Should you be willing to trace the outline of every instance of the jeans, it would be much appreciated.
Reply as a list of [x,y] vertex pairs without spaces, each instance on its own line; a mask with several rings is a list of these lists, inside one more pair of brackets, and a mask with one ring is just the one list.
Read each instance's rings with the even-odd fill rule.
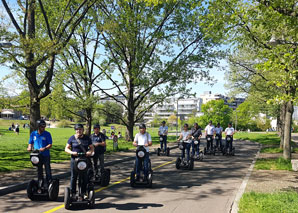
[[194,141],[192,141],[192,155],[195,155],[196,152],[198,156],[199,155],[200,147],[199,149],[200,144],[200,140],[196,140],[198,141],[198,144],[194,144]]
[[231,140],[229,142],[227,139],[229,137],[226,137],[226,147],[227,151],[229,148],[229,152],[232,152],[233,144],[233,137],[230,137]]
[[40,155],[40,159],[41,163],[37,168],[38,172],[38,178],[39,180],[44,178],[43,175],[43,165],[45,166],[46,178],[47,183],[49,184],[49,183],[52,179],[51,169],[50,164],[50,156],[46,156]]
[[183,147],[184,147],[182,151],[182,158],[185,158],[185,148],[187,152],[187,162],[190,158],[190,149],[192,145],[192,143],[184,143]]
[[105,170],[104,169],[104,154],[100,154],[95,152],[94,156],[93,157],[93,161],[95,174],[98,174],[98,161],[100,161],[99,164],[101,171]]
[[164,152],[166,152],[167,146],[167,135],[161,135],[159,136],[163,138],[162,142],[161,140],[160,142],[161,150],[163,150],[163,143],[164,145]]
[[216,147],[220,147],[222,150],[222,136],[221,135],[217,135],[215,136],[219,138],[220,139],[216,139]]
[[[76,188],[77,178],[79,174],[78,173],[75,167],[75,158],[71,158],[71,180],[70,187],[71,193],[76,193]],[[81,183],[81,194],[85,194],[88,182],[88,177],[87,172],[84,172],[80,174],[82,182]]]
[[[211,145],[211,149],[212,151],[213,149],[213,135],[207,135],[206,140],[207,138],[207,150],[209,150]],[[208,138],[212,139],[208,141]]]
[[[148,176],[149,164],[149,152],[146,152],[145,156],[144,157],[144,176],[146,177]],[[139,159],[136,155],[136,172],[137,176],[140,176],[140,171],[142,170],[141,165],[139,161]]]

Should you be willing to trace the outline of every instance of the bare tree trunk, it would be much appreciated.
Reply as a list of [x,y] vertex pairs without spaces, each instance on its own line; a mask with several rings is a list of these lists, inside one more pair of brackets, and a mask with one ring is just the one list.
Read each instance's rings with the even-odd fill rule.
[[280,108],[279,122],[278,126],[279,124],[279,128],[280,142],[280,148],[283,149],[284,147],[284,135],[285,125],[285,121],[286,109],[287,103],[283,103]]
[[37,100],[32,94],[30,97],[30,134],[33,131],[37,129],[36,122],[36,121],[40,119],[40,104],[39,100]]
[[134,139],[134,132],[133,134],[134,126],[134,113],[130,112],[128,112],[128,124],[127,128],[129,135],[130,140],[133,141]]
[[92,119],[92,110],[93,109],[89,108],[87,109],[86,110],[86,119],[87,117],[86,124],[86,130],[85,134],[88,135],[92,134],[91,133]]
[[283,157],[288,160],[291,159],[291,127],[293,111],[293,105],[292,101],[288,101],[286,104],[286,109],[284,125],[284,136]]

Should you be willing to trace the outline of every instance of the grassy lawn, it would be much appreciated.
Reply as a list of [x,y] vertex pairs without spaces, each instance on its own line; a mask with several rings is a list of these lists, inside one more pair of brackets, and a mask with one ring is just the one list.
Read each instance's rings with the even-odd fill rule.
[[238,139],[244,140],[248,140],[260,143],[264,145],[279,145],[280,141],[280,139],[276,133],[251,133],[243,132],[239,132],[235,134],[235,138]]
[[[29,129],[23,129],[21,125],[20,130],[20,134],[18,135],[14,132],[8,130],[8,126],[0,126],[0,172],[4,172],[18,170],[25,168],[32,167],[32,165],[29,159],[29,154],[26,150],[28,144],[29,136]],[[52,136],[53,140],[53,146],[51,149],[51,162],[56,163],[71,159],[70,156],[64,152],[65,146],[69,137],[75,133],[72,128],[47,128],[46,130],[50,132]],[[123,139],[119,139],[118,144],[119,150],[126,150],[134,148],[132,145],[132,142],[128,142]],[[159,138],[157,134],[158,130],[157,128],[148,128],[148,132],[152,135],[153,144],[159,144]],[[112,140],[107,140],[107,153],[113,152],[113,144]],[[171,142],[175,141],[176,136],[168,136],[168,141]],[[116,130],[121,131],[123,136],[125,135],[124,126],[122,132],[120,126],[118,126]],[[110,129],[110,127],[102,127],[102,128]],[[134,134],[137,133],[137,127],[134,132]]]
[[248,193],[245,193],[242,197],[240,201],[239,208],[239,213],[293,213],[298,212],[298,193],[296,192],[283,192],[268,194],[270,193],[259,193],[252,192]]
[[291,162],[290,160],[286,160],[281,157],[280,158],[274,159],[259,159],[257,160],[254,168],[258,170],[285,170],[292,171],[292,167]]

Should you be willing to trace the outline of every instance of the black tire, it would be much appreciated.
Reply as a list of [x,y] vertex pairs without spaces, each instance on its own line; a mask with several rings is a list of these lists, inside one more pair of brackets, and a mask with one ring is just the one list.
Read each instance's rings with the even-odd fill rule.
[[159,147],[157,150],[157,156],[160,156],[161,149]]
[[199,156],[199,161],[203,161],[204,155],[202,151],[200,151]]
[[188,168],[189,170],[193,170],[194,166],[194,158],[191,158],[189,164]]
[[235,148],[233,146],[232,151],[232,155],[235,156]]
[[109,178],[110,180],[109,176],[109,172],[107,170],[103,170],[101,174],[101,186],[103,186],[104,187],[109,185]]
[[180,169],[181,165],[181,158],[177,158],[176,163],[176,169]]
[[89,199],[89,208],[93,209],[95,205],[95,194],[94,190],[90,190],[92,191],[89,191],[88,195]]
[[29,199],[33,201],[34,200],[35,200],[34,194],[37,190],[38,188],[38,184],[35,180],[31,180],[28,185],[27,188],[27,195]]
[[135,185],[135,173],[136,172],[132,171],[130,177],[130,183],[131,187],[134,187]]
[[68,209],[66,210],[70,209],[71,202],[70,193],[70,188],[68,187],[66,187],[64,193],[64,203],[65,209]]
[[57,200],[59,193],[59,179],[53,179],[52,183],[50,184],[49,191],[49,200],[53,201]]
[[166,153],[167,156],[170,156],[170,148],[167,148]]
[[153,178],[153,171],[150,171],[148,177],[148,186],[146,187],[151,188],[152,188]]
[[204,155],[206,155],[207,151],[206,146],[204,149]]

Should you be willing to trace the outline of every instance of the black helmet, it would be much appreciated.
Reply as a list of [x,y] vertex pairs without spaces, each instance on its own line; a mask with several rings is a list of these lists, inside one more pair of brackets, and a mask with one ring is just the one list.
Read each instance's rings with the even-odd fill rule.
[[46,122],[44,120],[40,119],[41,120],[37,120],[37,122],[36,122],[38,127],[42,126],[46,126]]
[[165,124],[167,122],[163,121],[162,120],[162,124]]
[[212,124],[212,120],[211,121],[210,119],[209,124]]
[[100,125],[98,124],[96,124],[92,127],[95,129],[96,128],[100,128]]
[[230,122],[227,124],[232,126],[232,122]]
[[139,129],[146,129],[146,125],[143,123],[139,125]]
[[74,129],[76,130],[80,128],[84,128],[82,124],[75,124]]

